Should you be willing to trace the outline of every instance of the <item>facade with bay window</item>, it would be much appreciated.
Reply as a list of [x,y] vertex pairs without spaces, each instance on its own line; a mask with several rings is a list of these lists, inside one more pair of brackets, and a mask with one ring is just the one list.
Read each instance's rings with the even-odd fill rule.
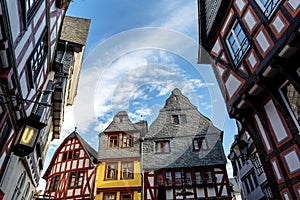
[[[198,0],[199,18],[200,45],[210,56],[214,71],[225,100],[230,117],[235,118],[253,139],[257,152],[268,181],[273,197],[267,198],[284,199],[299,199],[300,189],[300,127],[299,123],[300,87],[300,68],[299,64],[300,46],[300,1],[290,0],[262,0],[204,1]],[[199,63],[204,62],[204,51],[199,50]]]
[[147,122],[143,121],[136,123],[132,123],[129,118],[127,112],[121,111],[114,116],[113,120],[105,130],[99,134],[99,163],[97,169],[97,174],[95,187],[96,189],[96,199],[103,200],[113,200],[117,199],[124,200],[136,200],[141,199],[142,182],[141,165],[141,149],[140,143],[141,134],[145,134],[147,130]]

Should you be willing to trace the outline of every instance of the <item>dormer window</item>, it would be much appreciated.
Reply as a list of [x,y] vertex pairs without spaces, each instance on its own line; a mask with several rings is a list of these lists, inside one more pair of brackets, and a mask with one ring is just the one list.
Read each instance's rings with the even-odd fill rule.
[[159,141],[155,142],[155,145],[156,153],[169,153],[170,151],[170,144],[168,140],[164,140],[166,141]]
[[128,135],[124,134],[123,137],[122,147],[125,148],[129,147],[133,147],[133,136],[132,135]]
[[236,22],[233,26],[231,30],[230,30],[226,40],[226,43],[228,47],[234,63],[236,66],[240,62],[243,57],[248,49],[250,45],[243,30],[238,22]]

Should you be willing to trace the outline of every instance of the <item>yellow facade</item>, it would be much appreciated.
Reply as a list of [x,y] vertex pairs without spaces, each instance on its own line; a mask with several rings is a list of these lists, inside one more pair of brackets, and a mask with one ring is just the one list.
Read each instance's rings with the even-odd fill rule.
[[133,161],[133,178],[131,179],[122,179],[122,162],[124,161],[114,161],[114,163],[117,163],[117,174],[116,179],[106,180],[106,162],[101,162],[99,165],[98,163],[95,188],[97,192],[96,193],[95,199],[98,200],[104,200],[104,195],[107,194],[114,194],[116,200],[121,200],[121,194],[131,191],[133,196],[132,199],[136,200],[140,200],[141,198],[142,181],[140,161]]

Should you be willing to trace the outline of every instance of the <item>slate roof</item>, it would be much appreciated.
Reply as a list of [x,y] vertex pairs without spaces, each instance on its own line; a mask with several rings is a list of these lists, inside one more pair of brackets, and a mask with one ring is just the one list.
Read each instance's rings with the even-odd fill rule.
[[[201,114],[194,105],[192,105],[188,98],[182,94],[180,90],[176,88],[172,92],[158,116],[150,126],[148,132],[145,136],[145,139],[143,145],[143,168],[148,169],[175,168],[208,166],[225,165],[227,161],[222,145],[223,139],[223,131],[214,126],[210,119]],[[164,141],[167,140],[170,142],[170,153],[156,153],[153,145],[158,141]],[[208,150],[193,151],[193,138],[205,138],[209,147]],[[186,123],[174,124],[171,119],[173,115],[186,115]]]
[[124,111],[120,111],[114,116],[113,120],[109,125],[103,132],[119,132],[134,131],[138,131],[137,127],[131,122],[129,118],[127,113]]
[[202,46],[209,52],[213,46],[216,39],[226,17],[230,7],[233,1],[229,0],[198,0],[198,4],[199,30],[199,44]]
[[69,16],[65,16],[64,19],[61,33],[60,40],[63,40],[84,46],[85,46],[87,39],[89,28],[91,20],[89,19],[80,18],[76,17]]

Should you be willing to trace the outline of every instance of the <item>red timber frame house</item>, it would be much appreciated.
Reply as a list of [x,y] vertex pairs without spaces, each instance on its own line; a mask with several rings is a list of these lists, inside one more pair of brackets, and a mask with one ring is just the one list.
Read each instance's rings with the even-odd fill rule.
[[89,200],[94,198],[95,172],[97,163],[97,158],[98,154],[77,132],[73,132],[66,138],[58,148],[55,153],[43,177],[46,180],[45,197],[55,200],[64,199],[78,199],[82,200],[87,199]]
[[157,200],[192,199],[196,200],[209,199],[213,199],[228,200],[232,199],[230,187],[226,169],[226,158],[222,146],[223,136],[223,132],[214,126],[210,120],[199,113],[196,107],[191,104],[188,98],[183,95],[180,90],[176,88],[172,92],[171,96],[167,99],[165,105],[160,111],[158,116],[151,125],[148,132],[143,137],[142,148],[143,184],[144,182],[143,196],[145,200]]
[[300,100],[300,66],[299,62],[300,52],[300,0],[235,0],[231,1],[213,0],[198,0],[200,42],[199,63],[207,62],[204,50],[209,53],[215,74],[224,97],[230,117],[235,118],[250,135],[253,139],[269,183],[274,199],[300,199],[300,114],[299,110]]

